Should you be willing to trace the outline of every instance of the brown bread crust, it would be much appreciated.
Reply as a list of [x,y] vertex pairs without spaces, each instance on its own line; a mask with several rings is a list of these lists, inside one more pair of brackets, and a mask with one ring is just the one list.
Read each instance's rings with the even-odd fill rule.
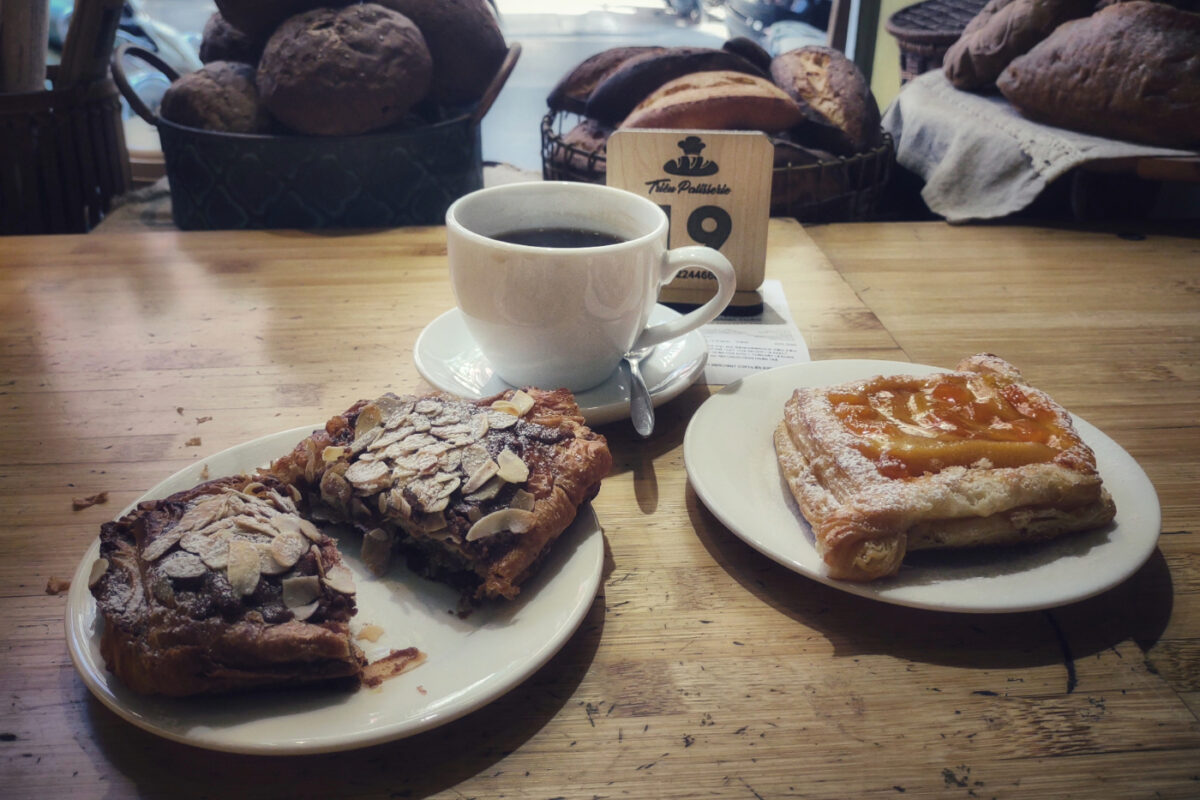
[[771,77],[778,86],[799,104],[803,114],[803,120],[795,133],[799,139],[814,146],[843,155],[850,155],[870,149],[879,143],[881,134],[879,109],[868,84],[858,67],[839,51],[829,47],[807,46],[781,54],[772,61]]
[[968,23],[962,35],[948,50],[943,61],[944,74],[955,87],[966,90],[980,89],[993,85],[1005,67],[1016,57],[1025,53],[1064,22],[1091,14],[1094,0],[989,0],[982,10]]
[[1132,2],[1115,4],[1086,18],[1066,23],[1028,53],[1014,60],[996,82],[1002,94],[1025,116],[1036,121],[1096,135],[1161,146],[1186,148],[1200,143],[1200,15],[1175,9],[1164,3]]

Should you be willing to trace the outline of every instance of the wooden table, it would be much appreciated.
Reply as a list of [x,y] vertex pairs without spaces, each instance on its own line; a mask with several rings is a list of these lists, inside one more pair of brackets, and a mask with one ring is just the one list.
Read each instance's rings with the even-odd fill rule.
[[[948,365],[976,350],[996,351],[1129,450],[1157,486],[1163,509],[1163,536],[1148,563],[1126,583],[1094,599],[1050,611],[993,615],[924,612],[858,598],[789,572],[742,543],[712,517],[686,483],[681,443],[689,417],[713,390],[698,384],[660,410],[660,428],[649,441],[639,440],[625,421],[604,426],[616,463],[595,504],[611,557],[600,593],[574,637],[535,676],[482,710],[423,734],[356,752],[278,758],[217,754],[162,740],[119,719],[91,696],[71,667],[64,638],[65,592],[61,589],[104,522],[166,475],[228,446],[320,419],[380,390],[422,390],[410,353],[421,327],[452,304],[440,228],[358,234],[152,232],[0,239],[0,389],[2,534],[0,538],[0,792],[4,797],[521,798],[1120,798],[1200,796],[1200,466],[1200,245],[1194,238],[995,226],[951,227],[940,223],[801,226],[772,221],[767,277],[780,279],[814,358],[870,357]],[[73,511],[72,500],[101,492],[108,502]]]

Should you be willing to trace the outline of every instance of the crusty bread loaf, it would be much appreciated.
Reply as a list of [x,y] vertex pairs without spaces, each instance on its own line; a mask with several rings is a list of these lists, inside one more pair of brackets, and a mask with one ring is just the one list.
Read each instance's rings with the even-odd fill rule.
[[777,55],[771,64],[771,77],[776,84],[798,103],[803,112],[803,121],[796,135],[807,143],[845,155],[861,152],[877,145],[882,134],[879,109],[865,77],[854,63],[839,51],[828,47],[808,46]]
[[799,105],[780,89],[765,79],[732,70],[689,74],[666,83],[640,103],[621,124],[620,128],[683,128],[778,131],[787,130],[801,121],[802,115]]
[[765,73],[740,55],[726,50],[694,47],[673,47],[660,52],[650,52],[628,59],[599,82],[589,97],[585,111],[587,116],[611,124],[619,123],[641,102],[669,82],[696,73],[717,71],[738,72],[765,78]]
[[547,105],[551,111],[565,111],[581,115],[585,113],[588,98],[597,85],[631,58],[649,53],[662,53],[666,47],[648,46],[626,46],[606,49],[587,58],[570,71],[556,84],[547,97]]
[[253,37],[232,26],[218,11],[210,16],[204,27],[198,54],[201,62],[206,64],[216,61],[230,61],[254,65],[257,64],[266,40],[265,36]]
[[171,84],[163,96],[160,111],[163,118],[181,125],[208,130],[237,133],[265,133],[270,127],[270,119],[256,89],[254,68],[250,65],[224,61],[214,61],[195,71],[183,75]]
[[479,100],[501,66],[507,52],[507,46],[496,19],[485,0],[373,0],[384,6],[400,13],[412,20],[421,32],[432,59],[433,73],[430,96],[435,102],[446,105],[469,103]]
[[235,28],[254,38],[267,38],[284,19],[329,3],[324,0],[215,0],[218,11]]
[[948,49],[943,61],[944,74],[955,87],[966,90],[973,90],[991,86],[1003,70],[1015,57],[1023,54],[1047,36],[1062,22],[1091,14],[1094,0],[990,0],[967,25],[959,39]]
[[1170,147],[1189,147],[1200,143],[1200,15],[1179,10],[1167,4],[1141,1],[1114,4],[1086,18],[1066,23],[1026,54],[1014,60],[1001,75],[996,86],[1023,115],[1039,122],[1108,137]]
[[285,20],[267,42],[257,70],[258,89],[270,113],[286,125],[300,132],[321,135],[352,135],[383,128],[399,121],[412,106],[426,96],[432,79],[432,59],[417,26],[405,16],[371,2],[342,9],[319,8]]

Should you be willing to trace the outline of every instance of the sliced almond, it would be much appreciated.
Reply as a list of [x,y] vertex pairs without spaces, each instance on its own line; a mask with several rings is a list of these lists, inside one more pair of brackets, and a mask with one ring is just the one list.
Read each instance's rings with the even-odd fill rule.
[[535,503],[535,498],[533,494],[522,489],[518,489],[513,496],[509,504],[510,508],[514,508],[529,511],[533,510]]
[[160,534],[142,550],[142,558],[148,562],[152,562],[163,556],[177,544],[185,531],[180,531],[177,527]]
[[259,569],[260,575],[279,575],[287,572],[289,568],[278,563],[271,551],[272,548],[270,544],[260,543],[256,543],[255,546],[258,553],[259,561]]
[[416,402],[414,409],[417,413],[427,416],[431,416],[440,414],[443,408],[443,403],[439,400],[431,398],[424,398]]
[[181,534],[193,530],[198,530],[210,524],[225,514],[227,509],[226,497],[222,495],[208,498],[197,503],[187,510],[180,518],[173,529]]
[[506,448],[497,455],[498,473],[499,477],[509,483],[523,483],[529,478],[529,468],[519,456],[509,448]]
[[308,604],[290,609],[296,621],[305,621],[313,615],[319,607],[319,601],[314,601]]
[[462,449],[461,469],[469,477],[486,462],[492,459],[487,449],[482,444],[474,443]]
[[477,491],[499,472],[499,465],[489,457],[488,459],[473,470],[462,487],[464,495],[472,494]]
[[364,451],[377,439],[383,434],[383,428],[380,426],[367,429],[362,435],[356,437],[350,446],[350,454],[355,455]]
[[501,412],[517,417],[521,416],[518,407],[509,400],[502,399],[492,402],[491,407],[494,411]]
[[324,581],[326,586],[333,590],[343,594],[354,594],[356,589],[353,575],[349,569],[343,565],[339,564],[335,564],[326,570],[324,576]]
[[93,563],[90,570],[88,582],[89,588],[93,588],[99,581],[102,576],[107,572],[110,562],[104,558],[98,558]]
[[531,512],[519,509],[507,508],[486,515],[472,525],[465,537],[467,541],[474,541],[491,536],[504,531],[510,531],[518,534],[526,532],[531,528],[536,516]]
[[469,422],[471,429],[471,435],[474,440],[482,439],[489,430],[489,415],[486,413],[479,413],[472,416]]
[[382,576],[388,571],[393,550],[394,538],[392,534],[381,528],[376,528],[367,532],[363,538],[361,550],[361,559],[374,576]]
[[360,410],[355,422],[355,440],[362,438],[369,431],[382,426],[383,420],[383,413],[381,408],[374,403],[369,403]]
[[207,572],[207,567],[199,557],[191,553],[183,551],[178,551],[160,560],[158,568],[167,576],[174,579],[189,579],[201,577]]
[[308,604],[320,597],[320,579],[315,576],[301,576],[285,578],[282,581],[282,598],[284,605],[290,609],[294,609]]
[[494,499],[500,491],[506,484],[504,480],[497,476],[494,476],[474,492],[464,495],[464,499],[470,502],[479,503]]
[[308,549],[309,542],[299,531],[283,533],[276,537],[269,546],[269,551],[277,563],[286,568],[290,568],[295,565]]
[[352,497],[353,487],[342,475],[334,471],[330,470],[325,472],[321,479],[319,487],[322,499],[331,505],[344,507]]
[[233,518],[234,523],[242,532],[250,534],[259,534],[267,540],[274,538],[278,533],[277,529],[270,523],[266,521],[257,519],[255,517],[246,515],[240,515]]
[[346,452],[346,448],[342,446],[331,446],[325,447],[322,451],[321,456],[324,463],[329,464],[338,461]]
[[391,469],[385,462],[377,461],[368,462],[356,461],[347,468],[344,478],[352,484],[356,492],[362,494],[369,494],[380,491],[389,487],[391,482]]
[[259,558],[259,551],[252,542],[242,539],[233,539],[229,544],[227,573],[228,579],[236,596],[246,596],[253,593],[260,579]]
[[501,430],[511,428],[518,422],[518,418],[515,414],[499,410],[491,410],[488,415],[488,421],[489,429],[494,429]]
[[523,416],[529,412],[533,407],[535,403],[534,398],[526,392],[522,390],[515,390],[509,399],[509,401],[518,412],[518,416]]

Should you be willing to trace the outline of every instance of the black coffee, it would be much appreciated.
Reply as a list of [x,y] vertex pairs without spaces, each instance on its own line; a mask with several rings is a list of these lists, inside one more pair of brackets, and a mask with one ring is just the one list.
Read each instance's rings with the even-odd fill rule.
[[626,239],[597,231],[566,227],[542,227],[510,231],[494,235],[491,238],[508,243],[538,247],[569,248],[594,247],[618,244]]

